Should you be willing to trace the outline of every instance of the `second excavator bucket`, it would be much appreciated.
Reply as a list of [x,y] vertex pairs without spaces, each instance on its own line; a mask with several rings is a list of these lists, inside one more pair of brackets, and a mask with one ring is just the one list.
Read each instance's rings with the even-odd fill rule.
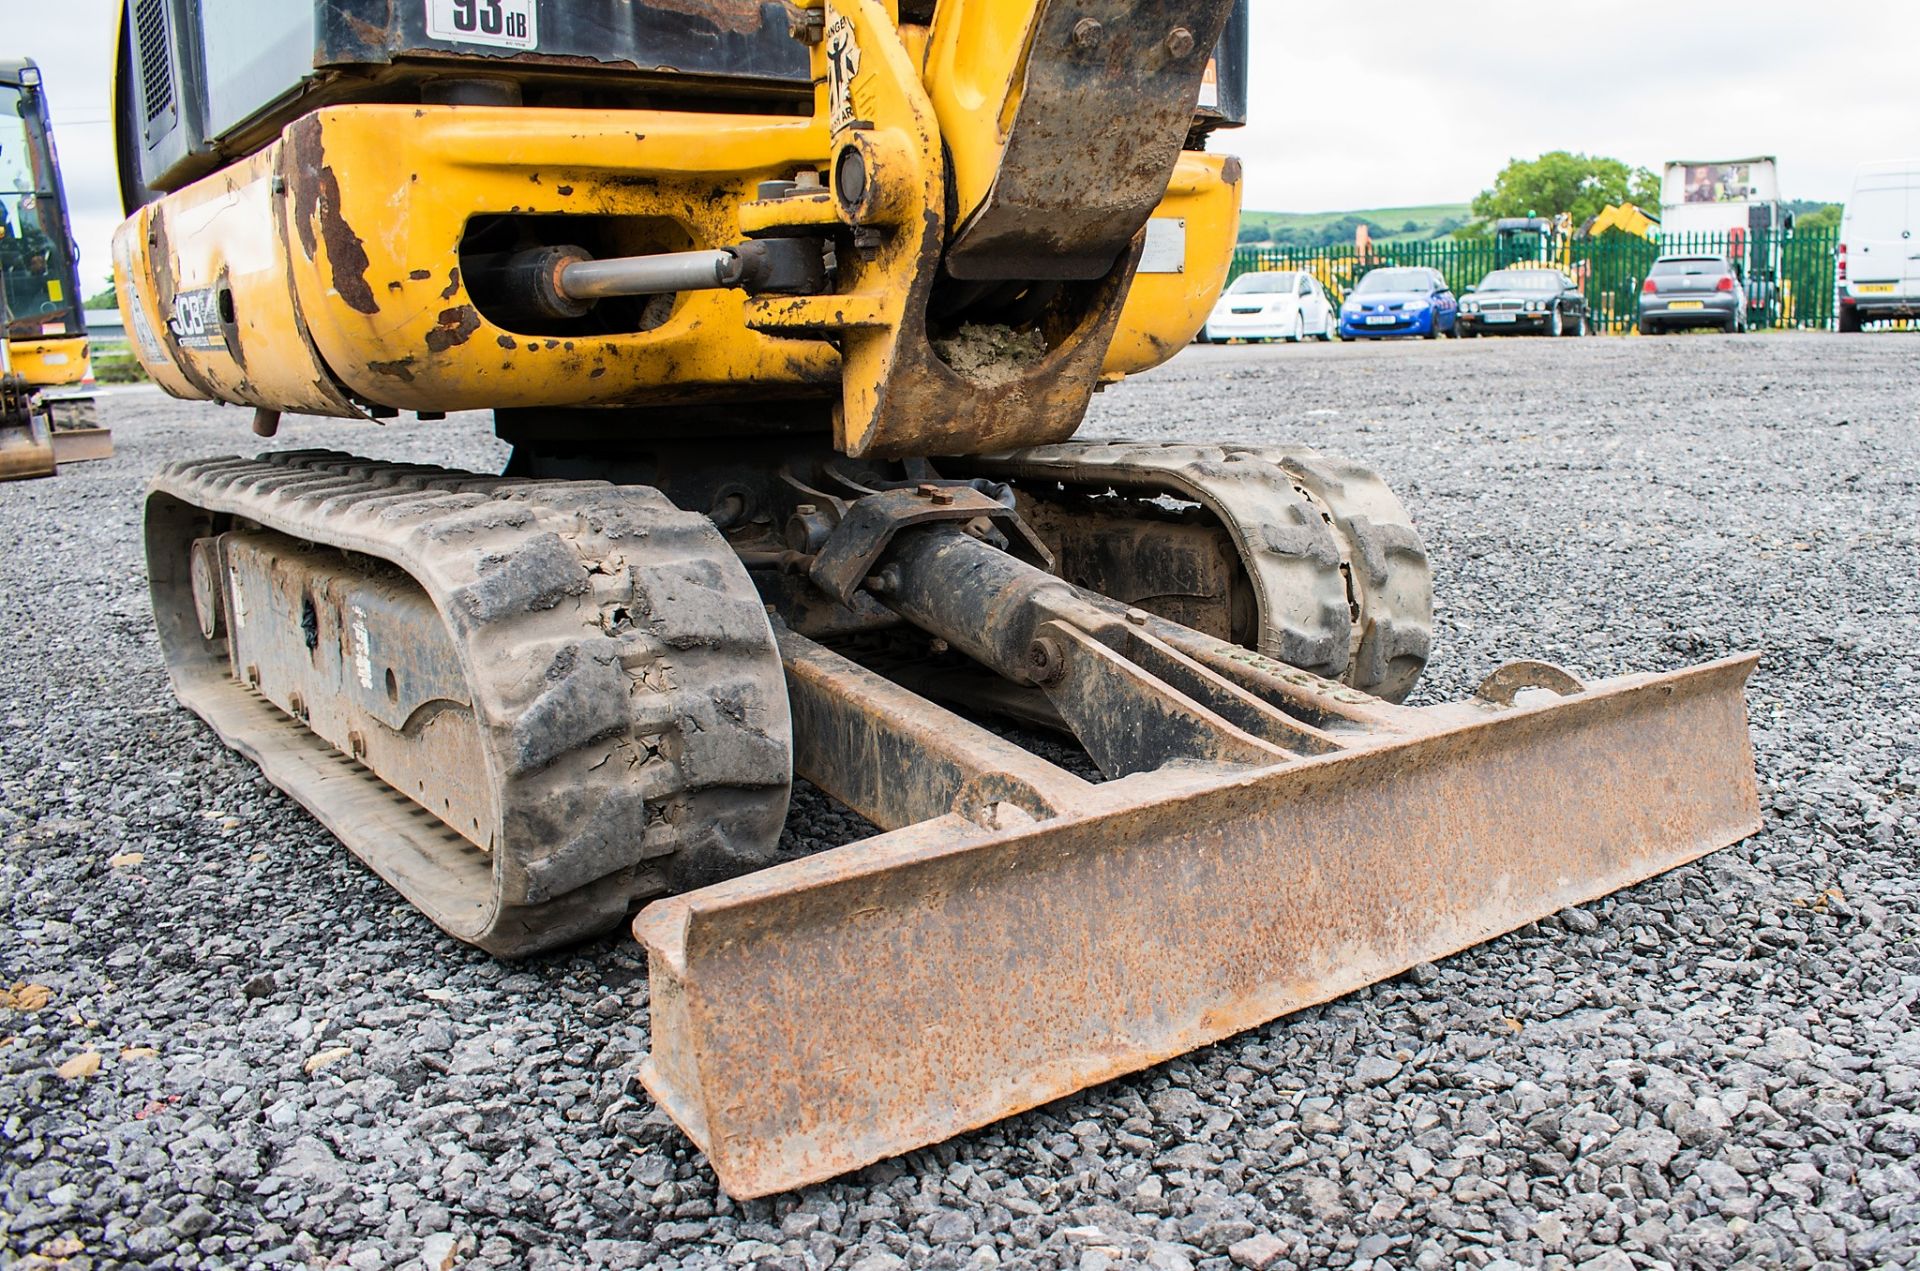
[[39,415],[22,413],[15,421],[0,420],[0,481],[4,481],[51,476],[57,472],[57,458],[52,439]]
[[[34,478],[55,475],[57,459],[48,416],[41,408],[30,385],[13,373],[7,356],[4,326],[0,324],[0,481]],[[4,303],[0,301],[0,317],[5,313]]]
[[794,701],[800,772],[832,788],[838,753],[863,753],[868,771],[905,758],[894,785],[953,792],[952,811],[905,825],[907,794],[878,783],[833,792],[893,832],[651,905],[634,924],[650,958],[653,1040],[642,1081],[708,1156],[726,1192],[742,1199],[793,1189],[984,1125],[1382,980],[1685,863],[1755,831],[1759,812],[1742,689],[1755,657],[1584,685],[1556,668],[1521,662],[1494,674],[1470,701],[1417,709],[1390,707],[1245,653],[1239,679],[1325,723],[1338,746],[1261,765],[1176,764],[1098,784],[1084,782],[794,636],[781,642]]

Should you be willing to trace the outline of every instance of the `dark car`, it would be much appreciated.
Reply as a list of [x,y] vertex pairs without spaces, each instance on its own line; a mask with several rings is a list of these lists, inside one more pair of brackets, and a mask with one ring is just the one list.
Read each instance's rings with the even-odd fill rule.
[[1645,335],[1686,327],[1715,327],[1727,332],[1744,332],[1747,328],[1747,297],[1744,285],[1726,258],[1705,254],[1664,255],[1654,262],[1643,285],[1638,307],[1638,329]]
[[1457,333],[1469,337],[1485,334],[1524,333],[1558,336],[1584,336],[1589,330],[1586,294],[1566,275],[1555,268],[1525,267],[1502,269],[1490,273],[1462,299]]

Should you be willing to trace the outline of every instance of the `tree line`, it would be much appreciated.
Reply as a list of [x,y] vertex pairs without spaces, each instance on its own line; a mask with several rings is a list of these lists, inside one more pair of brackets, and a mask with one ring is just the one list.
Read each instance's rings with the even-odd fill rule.
[[[1496,176],[1492,184],[1473,197],[1469,222],[1450,217],[1424,233],[1425,238],[1477,238],[1489,236],[1500,218],[1567,214],[1576,228],[1611,206],[1629,202],[1656,216],[1660,206],[1660,175],[1645,167],[1635,167],[1615,158],[1557,150],[1529,159],[1513,159]],[[1364,223],[1373,238],[1420,232],[1421,227],[1410,220],[1399,230],[1351,215],[1312,228],[1245,226],[1238,235],[1241,243],[1268,242],[1300,251],[1353,243],[1356,230]],[[1799,227],[1812,230],[1838,227],[1841,205],[1815,202],[1788,202]]]

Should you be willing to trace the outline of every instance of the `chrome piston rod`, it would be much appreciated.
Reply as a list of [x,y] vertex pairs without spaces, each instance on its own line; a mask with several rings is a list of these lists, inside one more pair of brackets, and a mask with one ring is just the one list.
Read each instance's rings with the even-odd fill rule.
[[613,297],[663,294],[691,290],[721,289],[739,285],[747,269],[741,255],[730,249],[710,249],[580,261],[564,265],[559,271],[560,290],[575,301],[590,301]]
[[812,294],[826,287],[826,267],[822,244],[817,239],[785,238],[747,241],[729,247],[596,259],[577,246],[550,246],[473,259],[469,285],[482,309],[510,323],[517,320],[568,320],[584,316],[597,302],[614,298],[670,295],[682,292],[738,288],[751,293]]

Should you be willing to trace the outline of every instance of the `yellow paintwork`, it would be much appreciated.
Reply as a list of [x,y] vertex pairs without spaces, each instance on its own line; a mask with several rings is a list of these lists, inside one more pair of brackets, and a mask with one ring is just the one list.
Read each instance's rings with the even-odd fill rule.
[[321,112],[312,121],[325,166],[339,176],[339,208],[321,201],[314,214],[358,236],[370,262],[363,274],[378,311],[364,314],[342,300],[338,284],[352,262],[336,263],[325,224],[314,225],[311,258],[293,233],[292,278],[315,345],[347,386],[368,399],[396,407],[433,410],[739,397],[747,386],[835,383],[839,359],[824,342],[766,337],[744,327],[740,291],[686,292],[664,324],[647,332],[562,340],[510,331],[482,317],[454,273],[460,236],[469,217],[494,211],[629,217],[620,251],[632,254],[719,246],[738,241],[738,212],[761,181],[825,162],[825,133],[813,119],[686,113],[361,106]]
[[[164,349],[157,359],[134,341],[144,366],[172,393],[327,414],[359,414],[319,368],[366,402],[420,410],[714,399],[772,385],[833,385],[839,357],[821,340],[766,337],[745,328],[739,291],[690,292],[663,325],[642,333],[562,340],[509,331],[480,316],[456,274],[460,237],[469,217],[491,211],[623,216],[633,253],[723,245],[739,240],[738,215],[759,181],[825,163],[825,132],[813,119],[658,112],[523,110],[368,105],[317,112],[269,149],[142,210],[116,235],[116,268]],[[158,227],[168,247],[169,294],[215,286],[224,270],[233,292],[240,360],[224,349],[184,349],[169,339],[148,254]],[[304,201],[293,134],[304,128],[338,189]],[[332,246],[356,240],[368,263],[360,270],[343,260],[337,277]],[[364,285],[361,308],[341,293]]]
[[1122,313],[1120,327],[1108,349],[1102,375],[1109,380],[1158,366],[1195,339],[1226,284],[1238,230],[1241,201],[1240,165],[1237,159],[1217,154],[1186,152],[1178,162],[1165,199],[1154,212],[1154,218],[1177,217],[1185,221],[1185,265],[1181,273],[1136,273]]
[[88,338],[81,336],[14,339],[9,345],[9,355],[14,372],[34,387],[64,386],[83,382],[90,374]]
[[[134,352],[151,377],[173,395],[324,415],[351,416],[360,413],[339,390],[307,340],[288,288],[282,208],[273,188],[281,156],[278,144],[137,212],[115,232],[114,251],[122,313]],[[224,287],[231,293],[235,321],[230,340],[181,340],[170,327],[175,298],[206,294]],[[151,258],[160,249],[166,254],[162,263]]]
[[950,155],[958,215],[954,223],[961,226],[988,196],[997,175],[1023,89],[1029,41],[1041,8],[1040,0],[970,0],[963,4],[944,4],[937,6],[925,53],[925,83]]
[[[835,414],[836,446],[850,454],[862,454],[884,439],[875,435],[883,391],[898,350],[898,330],[937,222],[924,212],[943,207],[945,194],[938,125],[912,59],[897,37],[896,23],[877,0],[825,0],[825,19],[830,33],[838,23],[849,23],[859,48],[859,65],[849,87],[854,116],[874,126],[861,130],[846,128],[832,138],[835,154],[843,144],[857,146],[867,158],[870,196],[862,208],[871,214],[857,219],[842,205],[839,215],[854,223],[889,227],[869,253],[841,253],[839,290],[829,296],[764,298],[746,301],[747,321],[761,330],[839,329],[842,338],[841,403]],[[829,40],[823,40],[811,50],[816,81],[827,81]]]
[[[1003,142],[954,112],[977,99],[992,120],[1010,119],[1026,48],[999,49],[996,35],[1029,29],[1043,0],[985,0],[938,10],[976,18],[901,28],[892,0],[805,0],[796,7],[821,10],[826,37],[812,47],[816,99],[812,116],[359,104],[324,109],[299,120],[269,147],[134,214],[114,239],[124,314],[140,362],[168,392],[276,409],[351,416],[379,407],[422,411],[747,401],[837,393],[836,442],[850,454],[931,453],[1053,439],[1070,434],[1095,374],[1109,381],[1163,362],[1193,337],[1224,283],[1238,219],[1238,163],[1218,155],[1183,155],[1157,216],[1185,221],[1184,267],[1137,276],[1129,293],[1110,287],[1104,319],[1057,336],[1017,389],[961,379],[931,350],[923,316],[949,223],[944,142],[975,156],[952,167],[998,165]],[[471,219],[492,214],[595,217],[600,251],[624,256],[728,245],[749,234],[845,225],[833,295],[753,298],[732,290],[683,292],[651,331],[559,338],[510,329],[476,305],[460,272],[459,248]],[[829,192],[761,202],[757,184],[811,170],[830,181],[837,156],[851,147],[871,174],[865,198],[847,203]],[[857,69],[844,85],[828,72],[832,33],[857,47]],[[979,168],[972,187],[983,196],[993,174]]]

